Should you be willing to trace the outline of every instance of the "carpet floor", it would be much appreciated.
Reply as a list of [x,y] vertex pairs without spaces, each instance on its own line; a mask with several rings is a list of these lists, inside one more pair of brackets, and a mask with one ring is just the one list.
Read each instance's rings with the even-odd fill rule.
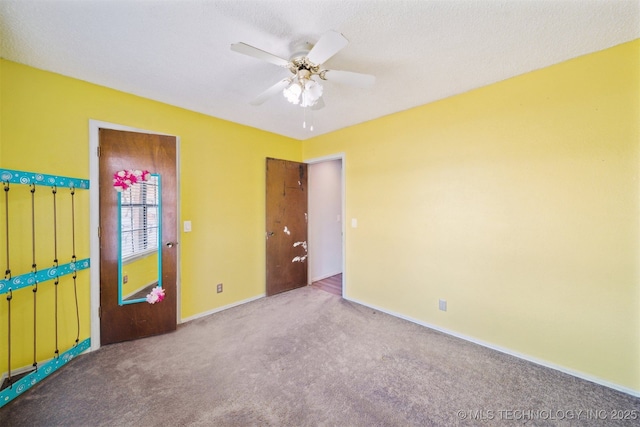
[[175,333],[107,346],[79,357],[0,410],[0,426],[437,426],[516,425],[539,426],[573,425],[596,426],[640,426],[640,399],[399,319],[310,287],[306,287],[255,301],[180,325]]

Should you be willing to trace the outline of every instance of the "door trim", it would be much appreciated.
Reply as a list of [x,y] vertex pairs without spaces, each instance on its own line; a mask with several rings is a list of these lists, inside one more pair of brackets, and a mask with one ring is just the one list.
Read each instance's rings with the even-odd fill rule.
[[[341,160],[341,199],[342,236],[341,240],[342,250],[342,294],[343,298],[347,294],[346,289],[347,284],[346,257],[345,245],[346,237],[346,211],[345,207],[346,197],[346,193],[345,172],[346,168],[345,163],[345,152],[341,152],[335,154],[303,160],[303,162],[310,165],[335,160]],[[312,280],[308,274],[308,281]],[[314,191],[310,187],[308,191]],[[311,253],[310,256],[314,256]]]
[[[180,236],[181,201],[180,194],[180,140],[179,136],[96,120],[89,119],[89,152],[90,206],[90,294],[91,344],[90,352],[100,348],[100,318],[99,314],[100,298],[100,249],[98,236],[99,220],[99,163],[97,152],[99,141],[99,128],[142,133],[171,136],[176,138],[176,189],[177,211],[177,236]],[[176,294],[177,311],[176,312],[177,322],[181,324],[181,294],[180,290],[181,264],[181,245],[177,245]]]

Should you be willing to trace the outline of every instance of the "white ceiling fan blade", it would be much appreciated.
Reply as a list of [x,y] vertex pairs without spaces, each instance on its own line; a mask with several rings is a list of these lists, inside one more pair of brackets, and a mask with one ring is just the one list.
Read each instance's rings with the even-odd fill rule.
[[346,71],[332,70],[326,70],[323,74],[323,79],[332,82],[349,85],[362,88],[367,88],[372,86],[375,82],[375,76],[367,74],[364,74]]
[[329,31],[322,36],[307,55],[307,59],[312,63],[318,65],[322,64],[342,49],[348,44],[348,40],[340,33],[333,31]]
[[285,88],[291,83],[291,79],[283,79],[269,88],[259,95],[252,101],[249,103],[252,105],[260,105],[266,101],[266,100],[280,92]]
[[285,68],[289,67],[289,61],[286,60],[270,53],[244,43],[240,42],[231,45],[231,50],[266,61]]

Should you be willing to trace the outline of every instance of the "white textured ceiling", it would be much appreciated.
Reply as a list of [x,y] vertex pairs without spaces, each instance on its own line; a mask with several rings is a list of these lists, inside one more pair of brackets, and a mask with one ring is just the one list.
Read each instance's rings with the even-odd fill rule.
[[[302,140],[431,102],[640,37],[640,0],[264,0],[260,1],[240,0],[80,0],[68,1],[0,0],[0,54],[3,58],[246,125]],[[368,90],[324,82],[324,109],[313,112],[314,132],[302,128],[303,109],[288,103],[283,96],[275,96],[259,107],[248,103],[268,87],[291,74],[279,67],[229,50],[232,43],[243,42],[288,59],[292,44],[301,41],[314,42],[329,29],[341,32],[351,43],[326,63],[326,68],[374,74],[377,82]]]

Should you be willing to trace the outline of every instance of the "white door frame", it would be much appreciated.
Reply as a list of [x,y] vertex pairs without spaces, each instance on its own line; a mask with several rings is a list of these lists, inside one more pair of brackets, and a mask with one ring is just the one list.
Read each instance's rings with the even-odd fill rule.
[[342,296],[345,297],[346,293],[347,280],[346,262],[345,239],[346,234],[345,223],[346,225],[345,217],[346,213],[345,208],[346,195],[345,191],[346,187],[345,182],[345,152],[333,154],[321,157],[304,160],[304,162],[310,165],[335,160],[341,160],[341,215],[342,221],[341,228],[342,236],[341,234],[342,256]]
[[[90,332],[91,342],[90,352],[100,348],[100,318],[99,314],[100,300],[100,245],[98,236],[99,220],[99,161],[97,153],[99,142],[99,128],[142,133],[172,136],[176,138],[176,182],[177,212],[177,236],[181,236],[179,230],[180,216],[180,190],[179,157],[180,137],[159,132],[141,129],[123,125],[89,119],[89,137],[90,217],[90,310],[91,328]],[[177,245],[177,254],[176,288],[177,296],[177,322],[181,317],[180,308],[181,304],[180,281],[180,245]]]

